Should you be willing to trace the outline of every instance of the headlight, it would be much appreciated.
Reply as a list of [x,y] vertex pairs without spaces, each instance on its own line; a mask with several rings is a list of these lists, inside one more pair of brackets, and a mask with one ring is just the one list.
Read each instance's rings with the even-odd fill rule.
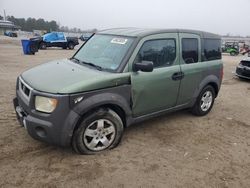
[[57,101],[58,103],[57,99],[49,98],[48,97],[36,96],[35,99],[35,109],[38,111],[49,113],[53,112],[57,105]]

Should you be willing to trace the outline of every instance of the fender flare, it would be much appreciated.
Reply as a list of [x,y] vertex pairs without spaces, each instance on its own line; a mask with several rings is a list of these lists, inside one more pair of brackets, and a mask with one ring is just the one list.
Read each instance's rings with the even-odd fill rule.
[[216,89],[215,93],[216,91],[216,97],[221,85],[219,78],[214,75],[210,75],[206,77],[200,82],[202,83],[200,83],[198,88],[194,93],[193,98],[197,98],[202,90],[205,86],[211,84],[209,85],[216,86],[215,91]]
[[74,111],[82,117],[83,115],[92,110],[99,107],[107,105],[113,105],[118,107],[124,112],[125,116],[124,118],[126,118],[132,114],[132,111],[130,107],[130,98],[127,98],[127,99],[123,96],[116,93],[106,92],[105,93],[101,93],[85,98],[83,98],[82,102],[81,102],[74,107],[73,106],[73,111]]

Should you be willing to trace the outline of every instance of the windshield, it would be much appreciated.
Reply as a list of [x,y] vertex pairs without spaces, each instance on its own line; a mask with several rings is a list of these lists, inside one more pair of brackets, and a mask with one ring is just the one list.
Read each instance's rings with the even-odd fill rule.
[[109,35],[94,35],[94,36],[90,38],[86,44],[75,54],[74,58],[79,60],[79,61],[87,63],[90,63],[107,70],[114,71],[118,68],[125,55],[132,43],[134,39],[130,37],[117,36]]

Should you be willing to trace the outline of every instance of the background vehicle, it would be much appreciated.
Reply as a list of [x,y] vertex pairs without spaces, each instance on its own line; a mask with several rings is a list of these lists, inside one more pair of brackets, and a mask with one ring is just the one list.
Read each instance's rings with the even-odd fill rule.
[[198,116],[203,116],[210,112],[220,89],[223,73],[223,65],[221,59],[221,43],[220,36],[210,33],[190,30],[168,29],[170,30],[125,28],[100,31],[89,39],[71,59],[50,62],[31,69],[21,74],[17,81],[17,98],[13,99],[19,122],[26,127],[29,133],[34,138],[46,142],[64,146],[72,145],[75,151],[83,154],[93,154],[108,149],[112,149],[120,142],[125,128],[133,124],[165,113],[183,109],[190,109],[192,113]]
[[250,52],[249,45],[245,44],[246,43],[241,43],[239,53],[243,55],[248,54]]
[[232,56],[238,55],[239,53],[239,46],[238,42],[227,42],[223,45],[222,46],[222,52],[224,53],[228,53]]
[[18,37],[17,33],[12,31],[7,31],[3,34],[6,36],[13,37]]
[[94,33],[85,33],[83,34],[78,38],[83,41],[87,41],[93,34],[94,36]]
[[48,47],[61,47],[64,49],[68,49],[66,48],[73,49],[74,49],[75,46],[79,44],[78,39],[77,37],[66,37],[63,32],[51,32],[53,33],[48,33],[44,35],[41,37],[31,38],[30,40],[34,41],[38,46],[39,49],[45,49]]
[[239,78],[250,79],[250,58],[246,58],[248,59],[241,60],[241,61],[236,68],[236,74]]

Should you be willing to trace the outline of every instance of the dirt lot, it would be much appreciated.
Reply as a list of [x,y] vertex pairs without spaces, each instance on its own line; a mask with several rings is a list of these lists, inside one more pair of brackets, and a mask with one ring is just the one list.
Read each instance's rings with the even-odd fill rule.
[[12,99],[15,94],[15,87],[16,77],[27,69],[50,60],[70,57],[75,51],[56,49],[40,51],[34,56],[23,56],[20,42],[16,39],[11,40],[3,37],[0,40],[0,187],[193,187],[241,187],[250,188],[250,82],[241,81],[232,74],[238,61],[244,57],[240,56],[236,57],[224,56],[224,79],[221,90],[212,111],[206,117],[195,117],[188,112],[184,111],[163,116],[131,127],[126,130],[121,144],[117,148],[99,155],[91,156],[85,156],[77,155],[69,149],[58,148],[33,140],[27,133],[25,129],[20,127],[16,119],[12,104]]

